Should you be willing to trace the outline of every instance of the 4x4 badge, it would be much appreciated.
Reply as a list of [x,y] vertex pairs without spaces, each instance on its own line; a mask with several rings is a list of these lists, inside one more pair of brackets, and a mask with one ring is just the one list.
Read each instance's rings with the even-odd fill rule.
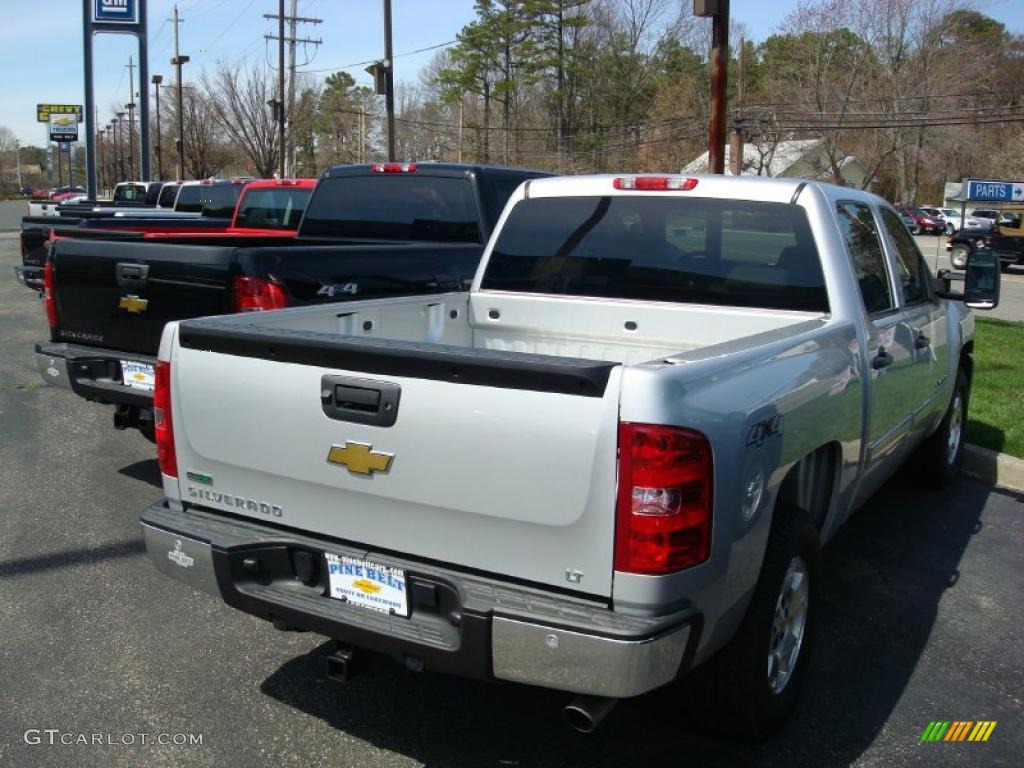
[[344,447],[332,445],[327,456],[327,462],[344,466],[352,473],[363,475],[372,475],[374,471],[388,472],[394,459],[394,454],[374,451],[371,444],[347,441]]

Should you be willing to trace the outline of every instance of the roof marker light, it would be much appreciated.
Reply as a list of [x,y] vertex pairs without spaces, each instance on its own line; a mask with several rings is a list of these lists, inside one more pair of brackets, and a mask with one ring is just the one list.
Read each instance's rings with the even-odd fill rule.
[[372,165],[371,172],[380,173],[412,173],[416,172],[417,167],[416,163],[378,163]]
[[672,176],[629,176],[613,178],[613,188],[620,190],[647,191],[689,191],[697,187],[698,179],[690,177]]

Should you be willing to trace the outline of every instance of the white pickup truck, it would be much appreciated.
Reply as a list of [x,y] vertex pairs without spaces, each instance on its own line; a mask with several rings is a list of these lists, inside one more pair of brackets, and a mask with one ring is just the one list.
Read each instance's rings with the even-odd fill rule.
[[702,711],[742,738],[761,738],[779,727],[794,705],[816,616],[819,546],[912,454],[931,483],[949,482],[958,470],[972,372],[973,316],[956,298],[985,309],[998,302],[999,268],[990,251],[972,253],[963,295],[940,291],[895,210],[877,196],[836,186],[790,179],[653,176],[595,176],[528,180],[513,194],[484,254],[470,291],[345,303],[168,323],[163,334],[155,378],[156,437],[166,497],[140,516],[148,549],[158,569],[283,629],[310,629],[338,640],[329,672],[343,678],[361,652],[393,655],[408,666],[575,692],[565,714],[581,730],[592,729],[618,698],[640,695],[695,670]]

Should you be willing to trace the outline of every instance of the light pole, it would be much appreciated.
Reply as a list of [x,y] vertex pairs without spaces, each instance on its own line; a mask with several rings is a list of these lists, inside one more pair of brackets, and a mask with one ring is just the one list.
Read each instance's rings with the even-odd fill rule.
[[177,55],[171,59],[171,64],[177,67],[177,110],[178,132],[177,142],[178,156],[178,181],[183,180],[185,175],[184,162],[184,126],[183,99],[182,66],[190,60],[190,57],[186,56]]
[[158,180],[163,180],[162,161],[161,133],[160,112],[160,86],[163,80],[162,75],[153,74],[151,81],[155,87],[156,109],[156,144],[155,151],[157,163],[157,172]]
[[19,140],[15,138],[14,143],[16,158],[17,175],[19,194],[21,192],[23,185],[20,164],[20,149]]
[[132,181],[137,178],[134,167],[134,110],[135,108],[134,101],[125,105],[128,116],[128,135],[129,157],[129,176]]
[[117,120],[118,143],[120,146],[120,157],[119,170],[120,180],[122,181],[126,180],[124,164],[124,150],[121,126],[126,113],[122,112],[115,113]]
[[109,182],[116,182],[117,177],[118,159],[118,146],[116,136],[116,119],[111,119],[108,124],[108,129],[112,151],[110,159],[111,168]]
[[710,83],[711,97],[711,113],[709,125],[709,172],[713,174],[723,174],[725,170],[724,158],[727,88],[729,9],[729,0],[694,0],[694,16],[712,17],[711,79]]

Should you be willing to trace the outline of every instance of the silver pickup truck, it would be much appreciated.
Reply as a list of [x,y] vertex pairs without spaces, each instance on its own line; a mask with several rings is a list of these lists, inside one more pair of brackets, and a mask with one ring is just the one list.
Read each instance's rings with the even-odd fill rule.
[[999,268],[991,252],[972,253],[961,295],[936,282],[894,209],[875,195],[801,179],[647,176],[556,177],[525,182],[510,199],[468,292],[364,301],[169,323],[163,334],[156,373],[156,435],[165,496],[140,516],[147,547],[158,569],[282,629],[314,630],[339,641],[328,662],[332,676],[345,677],[362,652],[388,654],[409,666],[575,692],[565,714],[581,731],[593,728],[618,698],[638,696],[693,671],[700,709],[737,737],[760,738],[778,728],[795,704],[817,611],[819,547],[911,455],[930,484],[950,482],[958,470],[972,374],[973,317],[963,304],[989,309],[998,302]]

